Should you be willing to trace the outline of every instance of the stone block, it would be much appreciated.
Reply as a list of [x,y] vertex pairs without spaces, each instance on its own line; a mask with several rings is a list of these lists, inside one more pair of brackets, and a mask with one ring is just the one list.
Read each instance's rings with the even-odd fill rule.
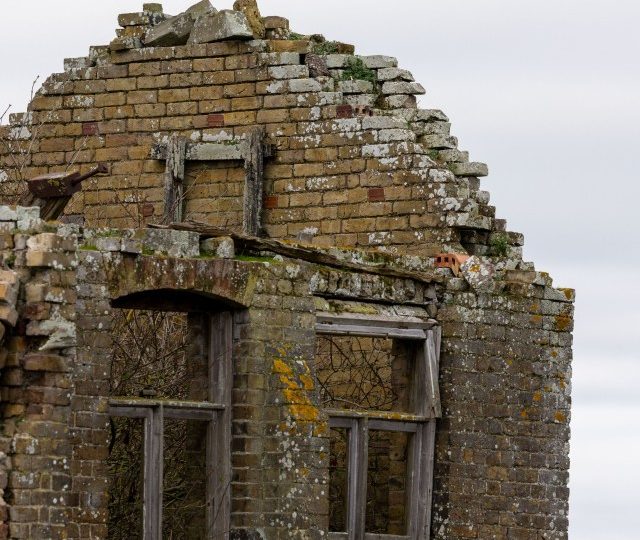
[[236,0],[233,5],[233,9],[244,14],[253,32],[253,36],[257,39],[263,39],[265,36],[265,25],[257,4],[257,0]]
[[172,257],[197,257],[200,253],[200,239],[198,233],[165,229],[145,229],[138,234],[142,234],[143,253],[166,254]]
[[438,121],[436,122],[421,122],[413,123],[412,126],[413,131],[418,135],[428,135],[437,134],[446,136],[450,135],[451,124],[448,122],[442,122]]
[[215,256],[226,259],[233,259],[235,256],[235,247],[233,239],[230,237],[219,237],[217,238],[210,238],[201,242],[200,247],[201,252],[215,253]]
[[18,215],[16,208],[8,206],[2,205],[4,206],[0,206],[0,221],[17,221]]
[[77,239],[75,236],[69,237],[64,237],[54,233],[41,233],[36,235],[32,236],[27,239],[27,246],[29,250],[44,251],[65,251],[72,252],[76,250],[77,246]]
[[18,319],[18,313],[15,308],[10,305],[6,304],[0,304],[0,322],[2,322],[9,326],[14,327]]
[[301,59],[299,53],[289,52],[283,52],[279,53],[260,53],[258,56],[260,60],[261,64],[270,66],[293,65],[300,64]]
[[286,79],[309,78],[309,69],[304,65],[282,65],[280,66],[275,66],[268,69],[269,76],[274,79]]
[[186,44],[193,29],[196,20],[200,17],[209,14],[214,14],[218,12],[211,4],[209,0],[204,0],[192,6],[188,10],[161,23],[149,29],[146,34],[143,41],[147,46],[176,46]]
[[35,303],[44,301],[44,300],[48,286],[43,283],[38,283],[30,282],[25,285],[26,303]]
[[282,29],[285,30],[289,30],[290,26],[289,19],[284,17],[276,16],[267,16],[263,18],[263,23],[266,30],[278,30]]
[[307,78],[305,79],[298,79],[290,80],[289,84],[289,88],[290,92],[296,93],[319,92],[323,90],[322,84],[316,79]]
[[383,106],[390,109],[394,109],[399,108],[399,109],[416,108],[417,106],[417,101],[415,95],[403,94],[397,95],[388,95],[383,98]]
[[0,301],[3,301],[8,304],[13,305],[16,303],[19,291],[19,287],[15,283],[11,283],[5,282],[0,280]]
[[415,95],[421,95],[426,93],[425,89],[420,83],[396,81],[387,81],[382,86],[382,93],[386,95],[400,95],[404,94]]
[[13,249],[14,247],[13,235],[5,233],[6,234],[0,234],[0,251]]
[[47,267],[57,269],[67,269],[74,268],[76,264],[75,256],[71,255],[44,251],[29,250],[26,254],[26,267]]
[[388,116],[372,116],[362,118],[362,129],[372,129],[376,130],[381,129],[401,129],[406,128],[406,122],[399,118]]
[[120,237],[97,237],[95,240],[95,246],[99,251],[108,252],[115,252],[120,251],[122,245],[122,241]]
[[393,57],[378,55],[373,55],[371,56],[362,56],[360,57],[365,65],[367,67],[371,69],[379,69],[384,68],[397,67],[398,63],[397,59]]
[[455,137],[451,136],[445,136],[437,134],[435,135],[427,135],[419,137],[419,142],[423,144],[429,148],[438,149],[453,149],[457,148],[458,141]]
[[488,167],[485,163],[473,162],[468,163],[462,162],[449,163],[449,168],[456,176],[463,177],[483,177],[488,176]]
[[96,64],[88,57],[78,57],[76,58],[68,58],[64,59],[64,70],[69,71],[77,69],[82,69],[91,67]]
[[18,273],[12,270],[0,270],[0,281],[13,285],[17,286],[20,280]]
[[373,92],[373,85],[371,82],[363,80],[346,80],[338,82],[337,91],[341,92],[345,94],[355,94],[364,93],[364,94]]
[[245,15],[239,12],[230,10],[223,10],[217,13],[205,15],[197,19],[190,36],[188,42],[194,44],[207,43],[230,40],[248,40],[253,39],[253,32]]
[[61,356],[49,354],[43,354],[31,353],[24,358],[24,370],[29,371],[64,372],[70,371],[69,370],[68,360]]
[[122,238],[120,250],[124,253],[138,254],[142,253],[143,249],[143,243],[139,239],[131,238]]
[[22,207],[18,206],[16,209],[17,213],[17,228],[20,230],[29,230],[38,228],[42,224],[42,220],[40,218],[40,211],[39,207]]
[[382,68],[377,71],[377,77],[379,81],[401,81],[412,82],[415,80],[412,74],[407,70],[396,68]]
[[351,55],[343,54],[328,54],[326,58],[327,65],[329,69],[339,69],[345,67],[348,58],[351,58]]
[[143,12],[150,13],[163,13],[163,8],[162,4],[158,3],[144,3],[143,6]]
[[124,28],[132,26],[146,26],[158,24],[166,19],[166,17],[163,13],[147,11],[145,12],[141,12],[120,14],[118,17],[118,24]]

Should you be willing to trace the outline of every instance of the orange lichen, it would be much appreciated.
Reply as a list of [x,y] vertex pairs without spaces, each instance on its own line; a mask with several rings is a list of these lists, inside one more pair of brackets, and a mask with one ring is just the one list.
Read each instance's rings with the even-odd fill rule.
[[313,378],[310,376],[305,374],[301,374],[299,378],[302,383],[303,383],[305,390],[312,390],[315,388],[315,384]]
[[560,411],[557,411],[554,415],[555,422],[562,423],[566,422],[567,418],[566,414]]
[[542,393],[538,391],[539,392],[535,392],[533,396],[533,401],[536,402],[540,402],[542,399]]
[[[278,374],[280,381],[285,387],[283,390],[283,394],[291,415],[293,419],[305,422],[314,422],[318,420],[319,416],[318,408],[311,403],[307,394],[307,390],[313,389],[313,379],[307,374],[297,376],[292,368],[281,358],[276,358],[273,363],[273,372]],[[282,347],[276,351],[283,357],[286,356],[287,352],[286,348]]]
[[555,326],[556,330],[560,331],[564,331],[568,330],[571,326],[572,322],[572,319],[568,317],[562,316],[556,316],[555,319]]

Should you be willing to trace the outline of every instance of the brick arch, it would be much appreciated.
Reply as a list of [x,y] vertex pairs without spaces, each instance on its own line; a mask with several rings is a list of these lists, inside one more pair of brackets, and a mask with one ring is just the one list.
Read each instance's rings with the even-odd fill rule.
[[186,303],[192,302],[196,310],[204,310],[208,304],[208,310],[216,311],[216,307],[237,309],[249,307],[254,293],[258,271],[254,265],[232,260],[212,260],[180,259],[144,256],[126,257],[110,265],[107,281],[110,301],[114,307],[150,307],[150,302],[159,302],[161,310],[163,299],[169,305],[165,308],[180,311],[188,311]]

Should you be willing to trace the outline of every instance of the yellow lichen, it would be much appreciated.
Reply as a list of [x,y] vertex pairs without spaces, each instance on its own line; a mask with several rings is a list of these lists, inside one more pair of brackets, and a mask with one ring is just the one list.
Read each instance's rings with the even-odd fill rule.
[[569,329],[572,323],[572,319],[568,317],[562,316],[561,317],[560,315],[555,317],[555,326],[556,330],[561,331],[565,331]]
[[[293,369],[282,359],[288,352],[285,347],[281,347],[276,351],[282,358],[276,358],[273,363],[273,372],[278,374],[280,381],[284,385],[283,394],[291,415],[293,419],[306,422],[314,422],[318,420],[319,416],[318,408],[311,403],[307,394],[307,390],[312,390],[314,386],[312,378],[307,374],[296,376]],[[308,372],[308,368],[305,363],[305,367]]]
[[554,415],[555,422],[562,423],[566,422],[567,418],[566,414],[560,411],[557,411]]

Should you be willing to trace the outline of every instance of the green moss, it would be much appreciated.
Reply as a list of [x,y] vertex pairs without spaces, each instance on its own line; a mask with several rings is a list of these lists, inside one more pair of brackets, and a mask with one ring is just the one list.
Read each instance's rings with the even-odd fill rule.
[[342,80],[363,80],[368,81],[375,85],[376,82],[376,75],[374,71],[366,66],[361,58],[355,57],[347,59],[347,64],[342,75]]
[[290,32],[289,36],[289,40],[297,41],[299,40],[303,40],[307,39],[307,36],[294,32]]
[[246,255],[237,255],[234,260],[245,262],[272,262],[275,260],[271,257],[252,256]]
[[507,256],[509,247],[508,235],[503,234],[494,236],[490,241],[490,253],[492,256],[503,257]]
[[122,235],[122,231],[115,229],[104,229],[106,230],[101,230],[95,234],[95,237],[100,238],[104,238],[119,237]]
[[313,49],[314,54],[322,55],[335,54],[338,52],[338,46],[339,48],[338,42],[334,41],[326,41],[314,44]]
[[84,244],[79,247],[80,250],[87,251],[98,251],[98,249],[96,245],[90,244]]

